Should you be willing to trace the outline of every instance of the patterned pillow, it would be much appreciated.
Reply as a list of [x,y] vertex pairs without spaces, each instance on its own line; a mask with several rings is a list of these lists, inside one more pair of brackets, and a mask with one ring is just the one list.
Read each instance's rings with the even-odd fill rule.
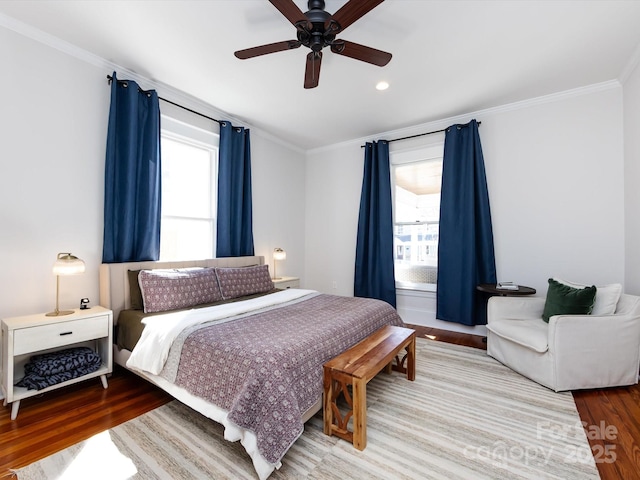
[[268,265],[258,265],[258,266],[231,268],[216,268],[216,271],[222,295],[225,300],[253,294],[267,292],[273,289],[274,285],[268,270]]
[[222,300],[222,297],[214,267],[198,269],[152,270],[143,270],[139,272],[138,279],[143,299],[144,313],[150,313],[179,309]]

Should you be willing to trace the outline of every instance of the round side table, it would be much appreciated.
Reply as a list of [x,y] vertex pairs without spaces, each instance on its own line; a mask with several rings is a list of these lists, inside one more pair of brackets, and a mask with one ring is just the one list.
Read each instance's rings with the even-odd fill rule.
[[479,291],[482,292],[488,296],[517,296],[532,295],[536,293],[536,289],[531,287],[518,285],[518,289],[507,289],[499,288],[494,284],[480,284],[475,288]]

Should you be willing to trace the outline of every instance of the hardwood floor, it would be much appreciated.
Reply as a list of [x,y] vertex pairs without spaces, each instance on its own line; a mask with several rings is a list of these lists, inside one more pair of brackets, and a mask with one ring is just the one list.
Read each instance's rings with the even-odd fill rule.
[[[99,379],[91,380],[22,401],[18,417],[15,421],[10,421],[10,407],[0,408],[0,480],[16,478],[9,470],[22,467],[155,408],[169,401],[171,397],[145,381],[117,366],[106,390],[102,388]],[[640,386],[574,392],[574,398],[594,453],[601,478],[605,480],[629,479],[640,479]],[[481,337],[416,326],[412,326],[419,336],[441,341],[485,349],[486,345]]]
[[109,381],[109,389],[103,389],[100,380],[96,378],[38,396],[22,400],[17,418],[11,422],[9,407],[0,409],[0,480],[16,478],[9,470],[15,468],[20,468],[72,445],[160,406],[172,399],[169,395],[132,373],[117,366]]

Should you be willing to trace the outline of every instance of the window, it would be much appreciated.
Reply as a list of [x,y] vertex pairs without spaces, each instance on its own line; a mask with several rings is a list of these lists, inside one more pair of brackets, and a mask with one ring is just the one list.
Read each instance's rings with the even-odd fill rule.
[[437,267],[439,228],[440,194],[441,185],[443,144],[419,150],[392,154],[393,209],[394,215],[394,254],[396,287],[423,290],[434,290],[437,282]]
[[165,130],[165,122],[177,126],[163,118],[163,130],[161,136],[162,174],[162,197],[160,259],[164,261],[177,260],[190,260],[200,258],[213,258],[215,254],[215,243],[217,184],[217,159],[218,152],[216,136],[182,124],[179,133],[175,133],[177,128]]

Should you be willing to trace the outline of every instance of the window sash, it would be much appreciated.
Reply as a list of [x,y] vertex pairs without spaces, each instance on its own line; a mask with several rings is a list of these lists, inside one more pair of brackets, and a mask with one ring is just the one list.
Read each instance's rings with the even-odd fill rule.
[[161,141],[167,140],[206,151],[209,155],[208,176],[208,192],[202,194],[199,199],[206,204],[200,208],[193,214],[189,213],[190,208],[163,208],[161,215],[161,260],[167,261],[176,260],[190,260],[194,258],[215,258],[216,244],[218,154],[219,136],[176,120],[163,117],[163,127],[168,124],[168,129],[163,128],[161,135]]

